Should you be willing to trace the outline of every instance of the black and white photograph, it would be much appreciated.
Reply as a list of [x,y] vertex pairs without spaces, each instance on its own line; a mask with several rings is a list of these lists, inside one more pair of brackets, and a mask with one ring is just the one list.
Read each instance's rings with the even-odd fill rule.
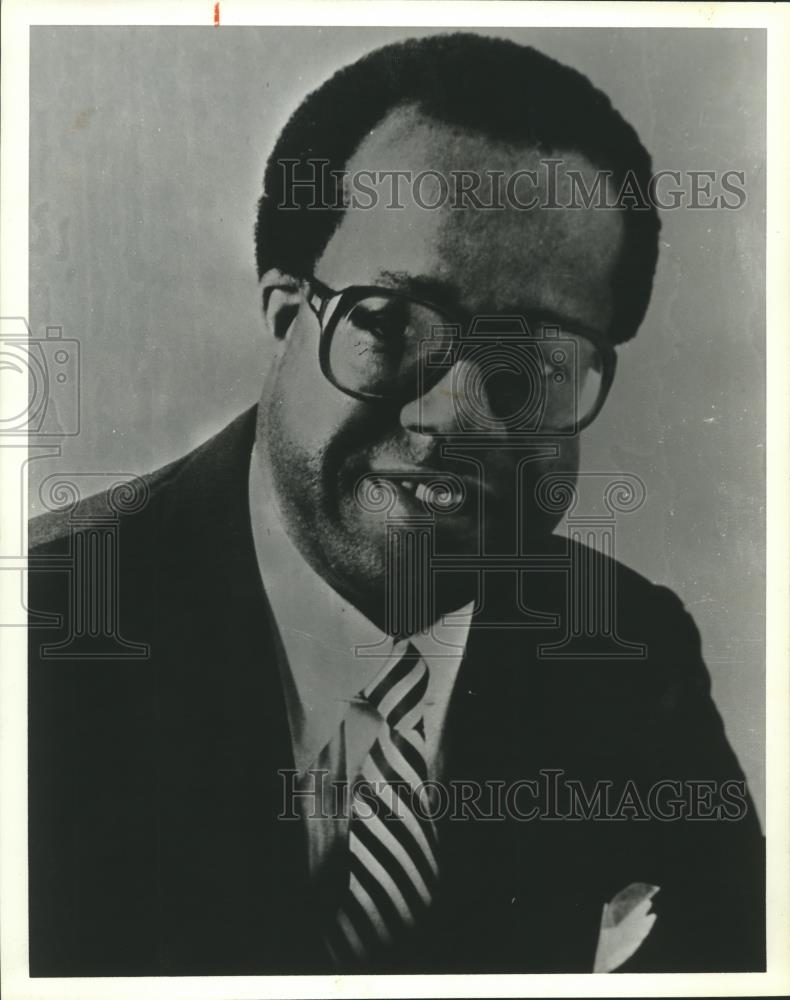
[[[654,974],[707,974],[677,980],[691,996],[783,991],[790,983],[787,943],[787,649],[770,627],[787,628],[787,411],[787,280],[774,240],[787,237],[787,200],[771,202],[781,131],[776,116],[777,6],[710,4],[710,17],[660,15],[656,4],[577,5],[490,4],[380,4],[307,6],[291,22],[286,5],[216,3],[150,6],[94,5],[29,5],[25,62],[4,53],[3,116],[10,115],[9,65],[23,82],[27,160],[4,181],[4,240],[0,438],[4,511],[2,637],[19,668],[5,675],[4,779],[19,787],[4,823],[3,870],[19,907],[2,925],[15,939],[13,997],[90,997],[101,982],[155,984],[177,996],[229,996],[217,984],[281,982],[326,997],[357,976],[377,995],[398,995],[394,975],[416,996],[481,995],[507,973],[531,996],[540,981],[603,995],[672,989]],[[28,4],[3,10],[20,23]]]

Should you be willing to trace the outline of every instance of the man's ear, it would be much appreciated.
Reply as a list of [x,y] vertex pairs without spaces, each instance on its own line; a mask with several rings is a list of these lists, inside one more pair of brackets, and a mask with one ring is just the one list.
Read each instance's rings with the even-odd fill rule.
[[303,301],[301,282],[296,278],[277,269],[271,269],[262,276],[260,283],[264,321],[270,332],[279,340],[284,339]]

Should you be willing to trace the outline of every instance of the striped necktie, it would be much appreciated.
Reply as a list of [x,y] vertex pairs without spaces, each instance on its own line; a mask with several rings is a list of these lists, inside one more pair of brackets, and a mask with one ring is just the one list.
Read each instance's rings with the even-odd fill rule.
[[360,693],[383,719],[375,741],[363,763],[361,773],[363,796],[353,793],[349,826],[349,882],[344,898],[326,936],[327,947],[337,967],[360,967],[391,949],[413,928],[431,903],[438,876],[436,835],[428,807],[415,800],[427,778],[423,713],[423,701],[428,685],[428,667],[410,642],[399,656]]

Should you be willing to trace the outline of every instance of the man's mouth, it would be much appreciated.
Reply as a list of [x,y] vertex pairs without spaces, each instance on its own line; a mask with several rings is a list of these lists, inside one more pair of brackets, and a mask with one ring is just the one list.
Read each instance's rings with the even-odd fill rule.
[[445,511],[459,508],[465,500],[466,492],[460,482],[451,480],[427,483],[408,478],[398,480],[400,487],[417,501],[434,510]]

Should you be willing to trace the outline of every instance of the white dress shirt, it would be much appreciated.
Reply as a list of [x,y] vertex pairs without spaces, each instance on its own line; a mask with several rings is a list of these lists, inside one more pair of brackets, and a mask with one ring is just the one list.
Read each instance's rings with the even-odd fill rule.
[[[302,780],[315,768],[328,769],[330,781],[350,782],[356,778],[381,724],[380,715],[356,696],[390,662],[394,641],[335,591],[305,560],[286,532],[273,490],[268,463],[257,444],[251,457],[249,489],[252,527],[258,564],[280,642],[280,667],[285,695],[295,767]],[[438,621],[432,628],[409,637],[430,670],[424,717],[428,774],[434,780],[442,775],[442,733],[452,691],[465,650],[473,608],[473,602]],[[316,871],[348,827],[345,816],[322,822],[312,817],[307,826],[311,870]]]

